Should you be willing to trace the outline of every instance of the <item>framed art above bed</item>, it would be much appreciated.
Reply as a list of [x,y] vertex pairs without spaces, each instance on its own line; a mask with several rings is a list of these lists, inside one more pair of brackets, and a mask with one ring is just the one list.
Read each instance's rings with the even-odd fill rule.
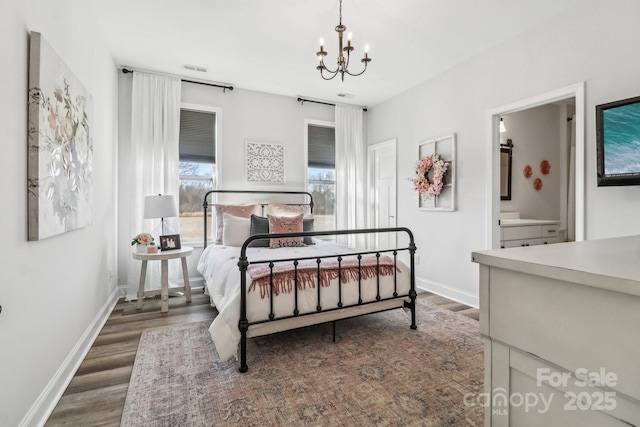
[[285,183],[285,145],[279,144],[246,141],[246,180],[250,183]]

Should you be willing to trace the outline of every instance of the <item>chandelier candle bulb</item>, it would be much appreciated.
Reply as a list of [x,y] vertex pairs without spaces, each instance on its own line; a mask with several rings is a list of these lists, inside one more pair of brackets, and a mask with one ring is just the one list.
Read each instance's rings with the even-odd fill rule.
[[320,50],[321,51],[317,52],[317,56],[320,62],[320,65],[317,67],[318,69],[323,66],[323,60],[325,55],[326,57],[326,53],[323,49],[323,41],[324,40],[320,39]]

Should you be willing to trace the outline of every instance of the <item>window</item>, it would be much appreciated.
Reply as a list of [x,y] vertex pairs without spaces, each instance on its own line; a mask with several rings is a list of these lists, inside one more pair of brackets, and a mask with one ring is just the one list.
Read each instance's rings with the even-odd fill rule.
[[335,142],[335,130],[333,126],[329,126],[309,124],[307,128],[307,152],[308,163],[307,190],[312,194],[314,203],[314,229],[319,231],[336,229],[335,203],[336,199]]
[[179,151],[179,224],[182,241],[195,241],[202,240],[203,232],[203,210],[202,206],[203,198],[206,192],[215,188],[216,184],[216,135],[217,117],[215,111],[207,111],[187,109],[181,109],[180,120]]

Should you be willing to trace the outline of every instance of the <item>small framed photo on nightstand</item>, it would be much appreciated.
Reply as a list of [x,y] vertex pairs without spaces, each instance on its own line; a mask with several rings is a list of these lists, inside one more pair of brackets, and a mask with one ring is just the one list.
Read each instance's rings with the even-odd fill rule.
[[160,236],[160,247],[161,251],[165,251],[179,249],[181,248],[180,237],[177,233],[176,235],[172,235]]

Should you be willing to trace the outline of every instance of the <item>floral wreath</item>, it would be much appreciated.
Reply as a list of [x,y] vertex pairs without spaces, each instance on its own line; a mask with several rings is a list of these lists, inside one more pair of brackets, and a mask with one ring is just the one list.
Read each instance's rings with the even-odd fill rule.
[[448,167],[446,162],[437,154],[432,154],[434,155],[422,157],[416,164],[416,176],[410,179],[414,186],[415,191],[428,198],[432,198],[440,194],[444,185],[444,175],[446,172]]

